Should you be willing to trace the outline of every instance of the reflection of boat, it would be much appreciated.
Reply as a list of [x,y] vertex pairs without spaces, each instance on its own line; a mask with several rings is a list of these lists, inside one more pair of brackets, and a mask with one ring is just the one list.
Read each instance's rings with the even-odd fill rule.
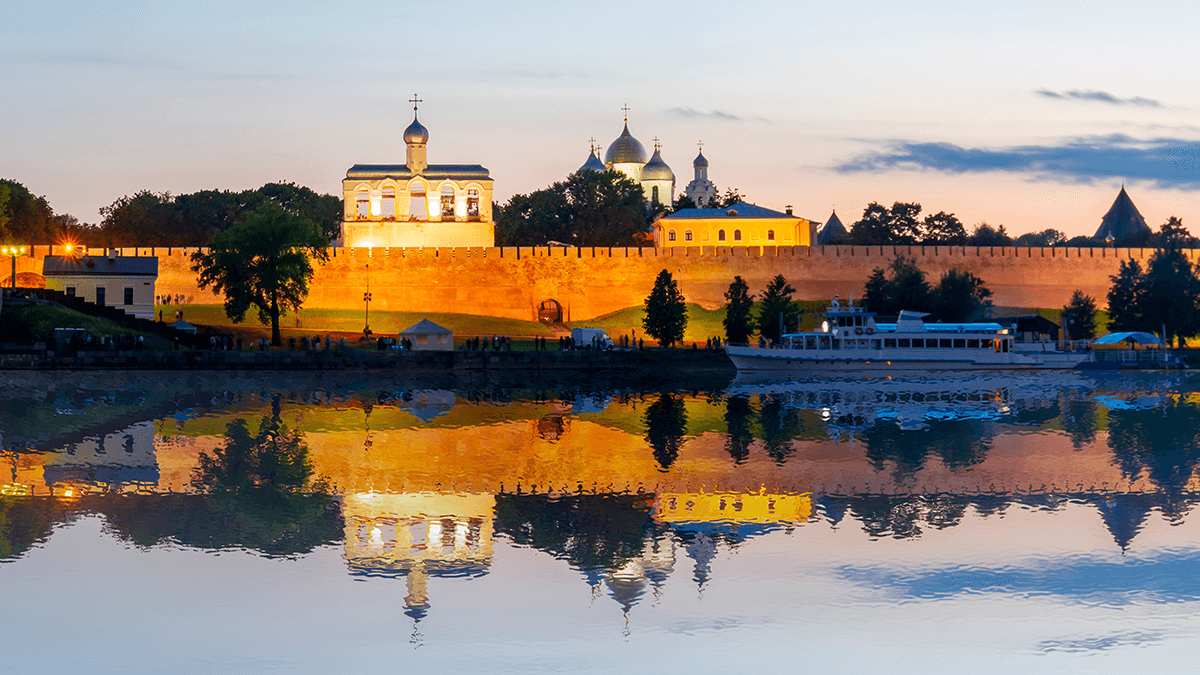
[[1073,371],[1052,374],[985,372],[948,377],[923,377],[914,374],[867,378],[782,380],[767,373],[740,373],[725,391],[728,396],[763,396],[781,399],[783,408],[816,412],[829,424],[842,427],[866,427],[880,420],[892,420],[904,429],[920,428],[930,420],[998,420],[1029,401],[1053,401],[1066,392],[1092,389],[1093,383]]
[[726,352],[738,370],[832,371],[967,370],[1000,369],[1068,369],[1090,360],[1090,352],[1061,352],[1053,342],[1016,343],[1009,331],[996,323],[947,323],[925,324],[922,313],[901,311],[895,324],[876,323],[874,313],[853,306],[841,307],[836,298],[828,308],[820,331],[785,334],[778,347],[728,346]]

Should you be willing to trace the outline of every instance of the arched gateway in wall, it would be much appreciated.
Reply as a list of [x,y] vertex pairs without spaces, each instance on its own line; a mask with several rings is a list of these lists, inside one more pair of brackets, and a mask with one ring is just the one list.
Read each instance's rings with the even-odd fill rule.
[[538,307],[538,321],[544,324],[557,323],[562,323],[563,314],[561,305],[555,299],[547,299],[540,303]]

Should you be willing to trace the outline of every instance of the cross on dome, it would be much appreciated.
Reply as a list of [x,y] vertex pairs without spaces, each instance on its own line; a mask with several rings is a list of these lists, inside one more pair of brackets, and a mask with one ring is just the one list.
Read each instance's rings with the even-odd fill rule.
[[630,108],[627,103],[621,108],[624,112],[624,118],[627,123],[628,120],[628,112]]
[[414,92],[413,98],[408,101],[413,104],[414,114],[417,112],[419,103],[423,102],[423,100],[418,98]]

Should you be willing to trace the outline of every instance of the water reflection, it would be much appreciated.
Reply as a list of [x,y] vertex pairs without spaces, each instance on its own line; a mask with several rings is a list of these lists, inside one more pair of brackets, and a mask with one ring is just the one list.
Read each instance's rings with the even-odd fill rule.
[[[306,376],[209,377],[175,382],[113,376],[114,384],[83,375],[74,387],[48,380],[11,380],[0,391],[5,472],[0,501],[0,560],[19,561],[83,515],[100,515],[111,535],[138,548],[177,546],[216,551],[234,548],[269,557],[302,556],[329,545],[340,549],[347,574],[360,579],[404,579],[404,613],[419,621],[437,606],[434,579],[482,578],[494,573],[498,547],[532,550],[564,564],[597,594],[607,595],[627,615],[649,597],[660,597],[679,574],[700,590],[715,580],[713,560],[773,533],[819,528],[858,532],[863,540],[920,540],[931,533],[1026,512],[1050,515],[1082,507],[1107,530],[1113,550],[1130,551],[1154,514],[1181,523],[1195,504],[1200,425],[1196,379],[1184,375],[1099,378],[1059,375],[976,375],[955,379],[740,382],[710,390],[638,386],[586,391],[574,386],[416,386],[381,376],[347,383]],[[979,589],[952,576],[885,580],[919,596]]]

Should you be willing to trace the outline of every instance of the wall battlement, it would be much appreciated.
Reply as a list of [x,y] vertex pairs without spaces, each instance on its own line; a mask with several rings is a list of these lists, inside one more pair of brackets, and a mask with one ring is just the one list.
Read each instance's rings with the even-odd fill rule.
[[[725,305],[724,294],[735,274],[745,279],[753,293],[761,293],[774,275],[782,274],[797,290],[796,299],[819,300],[862,293],[870,272],[902,255],[912,257],[933,282],[950,269],[966,270],[985,280],[997,305],[1056,307],[1065,305],[1074,290],[1080,289],[1104,303],[1110,283],[1123,259],[1149,260],[1154,249],[898,246],[695,247],[677,248],[573,247],[333,248],[328,263],[318,266],[305,307],[359,309],[369,270],[375,310],[455,312],[537,320],[539,303],[554,299],[561,307],[564,320],[584,320],[643,303],[659,271],[668,270],[675,276],[686,299],[711,309]],[[119,248],[121,256],[158,256],[160,273],[156,293],[184,296],[191,303],[222,303],[221,297],[197,287],[189,256],[200,249],[193,247]],[[18,272],[40,272],[42,257],[65,254],[63,247],[34,246],[29,256],[18,259]],[[1200,249],[1184,251],[1193,263],[1200,258]]]

